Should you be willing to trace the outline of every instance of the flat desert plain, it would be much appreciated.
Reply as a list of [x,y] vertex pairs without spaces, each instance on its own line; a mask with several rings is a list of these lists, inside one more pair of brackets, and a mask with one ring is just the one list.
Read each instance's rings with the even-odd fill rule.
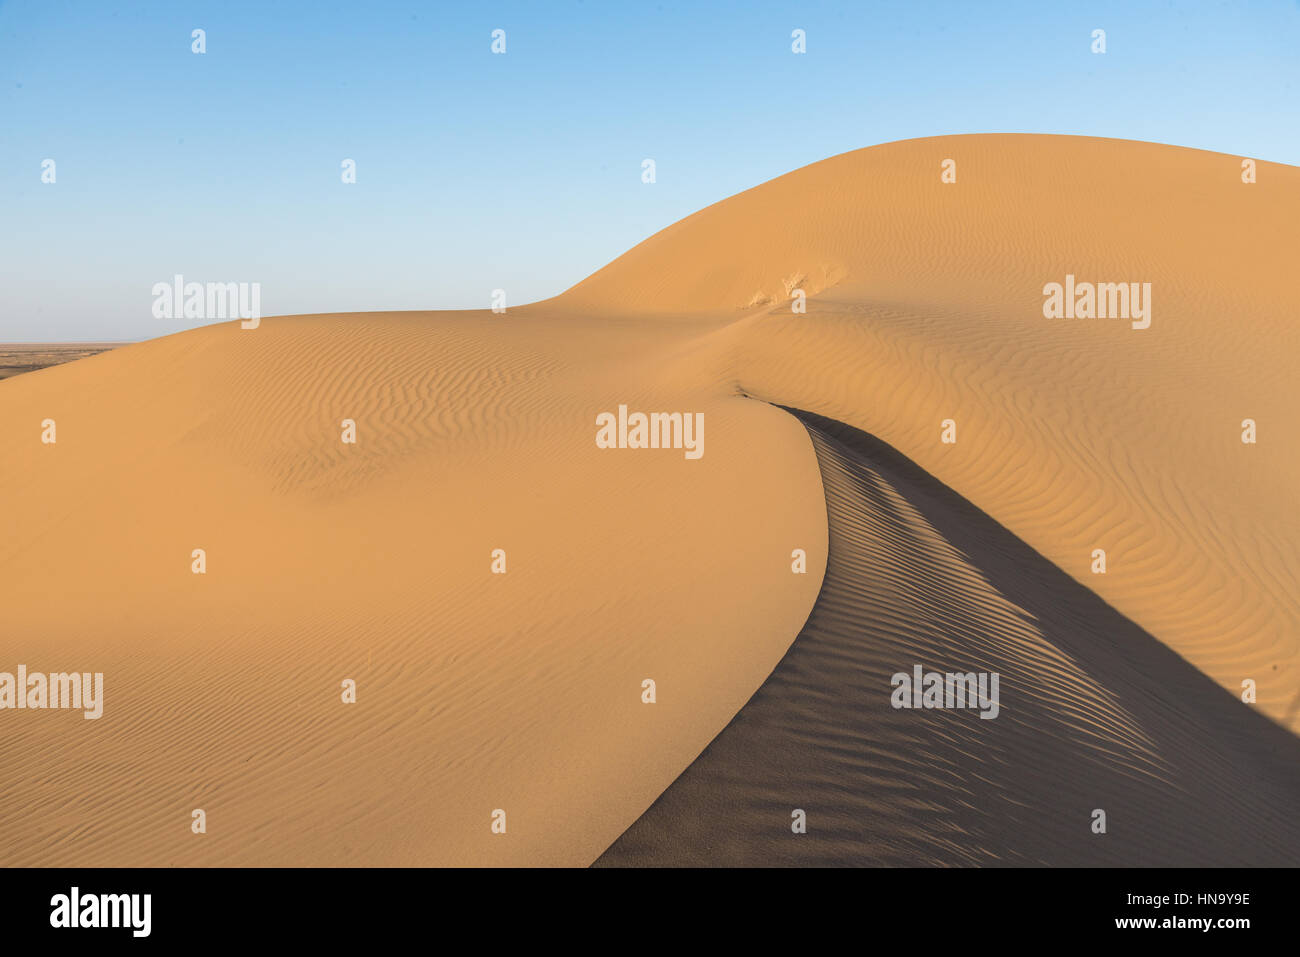
[[42,344],[30,343],[8,344],[0,343],[0,380],[16,375],[91,356],[115,347],[117,343],[48,343]]
[[[1293,864],[1300,852],[1300,537],[1294,269],[1300,169],[1259,161],[1248,184],[1239,157],[1141,142],[1041,135],[969,135],[904,141],[834,156],[717,203],[661,231],[558,297],[497,314],[488,310],[291,316],[204,326],[0,382],[0,671],[103,673],[102,715],[41,708],[0,709],[0,861],[16,865]],[[1000,676],[997,709],[897,707],[893,677],[914,670]],[[638,413],[678,413],[698,427],[691,447],[636,448],[608,424]]]

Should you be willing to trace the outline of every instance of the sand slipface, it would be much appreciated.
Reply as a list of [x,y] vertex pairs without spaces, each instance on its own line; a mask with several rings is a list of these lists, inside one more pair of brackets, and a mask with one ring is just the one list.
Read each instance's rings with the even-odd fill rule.
[[[687,837],[664,829],[628,829],[731,721],[819,734],[818,710],[848,709],[838,729],[866,771],[840,806],[821,811],[849,829],[874,807],[874,851],[839,840],[835,863],[1069,862],[1070,841],[1044,816],[1060,793],[1090,811],[1089,766],[1115,785],[1101,797],[1128,813],[1127,829],[1201,772],[1263,783],[1248,821],[1297,811],[1294,782],[1240,740],[1273,729],[1279,754],[1297,724],[1299,534],[1291,492],[1299,465],[1290,381],[1297,349],[1288,277],[1300,170],[1259,162],[1258,183],[1240,181],[1240,158],[1137,142],[1044,136],[954,136],[880,146],[824,160],[688,216],[555,299],[506,312],[322,315],[236,321],[142,343],[0,384],[0,669],[103,672],[105,713],[94,722],[65,711],[0,711],[0,856],[14,864],[589,864],[627,831],[623,845],[671,856]],[[929,736],[948,715],[888,710],[878,730],[852,720],[861,676],[957,654],[965,634],[926,620],[926,609],[968,609],[969,650],[1016,653],[995,720],[964,716],[995,744],[1004,779],[1031,796],[1024,844],[1008,848],[971,806],[979,753]],[[881,440],[937,487],[962,498],[946,522],[924,512],[905,481],[890,493],[850,496],[869,454],[852,442],[828,473],[828,444],[778,405]],[[788,837],[787,786],[827,768],[729,765],[710,807],[760,829],[769,798]],[[1147,317],[1047,318],[1045,287],[1137,283]],[[703,452],[637,447],[619,407],[703,417]],[[809,628],[846,642],[840,683],[789,679],[782,658]],[[876,560],[827,569],[829,500]],[[889,769],[905,743],[946,761],[899,796]],[[977,553],[965,519],[993,521],[1015,544],[1007,559]],[[863,644],[824,623],[846,595]],[[922,514],[900,530],[878,510],[891,494]],[[1041,588],[1012,587],[1001,575],[1026,562]],[[1206,784],[1207,807],[1235,807],[1228,785]],[[1173,732],[1176,716],[1206,719],[1193,736]],[[613,443],[598,441],[598,415],[614,415]],[[207,812],[207,833],[191,833],[191,811]],[[1257,442],[1242,443],[1242,420],[1258,423]],[[57,421],[57,443],[42,443],[43,421]],[[792,550],[805,549],[805,574],[792,574]],[[505,550],[506,574],[493,574],[493,549]]]
[[[1211,680],[963,499],[872,436],[817,416],[796,411],[814,438],[827,494],[830,550],[823,587],[808,623],[768,680],[684,774],[597,861],[598,866],[1229,866],[1293,866],[1300,843],[1300,739],[1220,689]],[[981,693],[974,709],[956,693],[919,710],[896,694],[898,675],[931,670],[999,679],[988,703]]]

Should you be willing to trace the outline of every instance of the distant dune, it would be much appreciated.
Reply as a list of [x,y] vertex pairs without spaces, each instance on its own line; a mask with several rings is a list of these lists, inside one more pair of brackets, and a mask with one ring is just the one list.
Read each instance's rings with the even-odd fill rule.
[[[660,232],[559,297],[510,311],[316,315],[207,326],[0,382],[0,602],[5,614],[0,670],[104,672],[104,717],[50,710],[0,711],[0,858],[11,864],[120,865],[799,863],[1266,863],[1297,857],[1300,601],[1293,267],[1300,169],[1262,162],[1245,185],[1239,157],[1122,140],[983,134],[907,141],[835,156],[718,203]],[[890,676],[916,666],[1003,675],[999,716],[891,708]],[[597,447],[597,416],[620,409],[704,414],[703,452]],[[1148,328],[1136,318],[1045,318],[1045,285],[1147,283]],[[793,809],[808,811],[808,834],[791,834]],[[1096,808],[1106,809],[1108,833],[1089,830]],[[207,833],[191,833],[192,810],[206,811]],[[340,700],[344,679],[356,681],[356,704]]]

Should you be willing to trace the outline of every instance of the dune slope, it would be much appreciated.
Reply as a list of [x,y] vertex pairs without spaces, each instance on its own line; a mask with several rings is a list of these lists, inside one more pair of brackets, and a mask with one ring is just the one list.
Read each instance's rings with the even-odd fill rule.
[[[21,865],[588,864],[683,770],[768,674],[808,616],[825,565],[825,513],[813,450],[799,423],[715,383],[682,381],[673,368],[689,339],[657,340],[641,328],[565,317],[479,314],[308,316],[267,320],[255,331],[224,323],[0,382],[6,454],[0,465],[0,580],[4,588],[0,670],[103,672],[106,703],[97,721],[69,711],[0,711],[0,860]],[[635,409],[704,412],[704,452],[597,449],[595,416],[623,402]],[[808,573],[790,574],[791,550],[807,549]],[[657,682],[657,703],[642,704],[644,679]],[[191,833],[193,810],[206,812],[207,833]],[[56,422],[56,443],[41,443],[43,420]],[[342,443],[344,418],[356,422],[356,444]],[[504,836],[490,830],[495,810],[506,812]],[[206,572],[193,573],[193,549],[205,550]],[[356,681],[356,703],[343,703],[345,679]],[[495,549],[504,550],[505,574],[493,573]]]

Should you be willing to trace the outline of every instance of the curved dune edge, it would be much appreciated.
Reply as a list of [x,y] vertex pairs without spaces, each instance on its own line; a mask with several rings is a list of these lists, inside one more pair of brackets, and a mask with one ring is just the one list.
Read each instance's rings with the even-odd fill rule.
[[[731,383],[680,359],[717,323],[660,336],[658,327],[531,310],[516,313],[327,315],[267,319],[252,333],[227,323],[182,333],[0,382],[0,592],[0,669],[103,671],[107,701],[98,721],[70,711],[0,711],[0,859],[11,865],[109,866],[442,865],[587,865],[680,774],[761,684],[809,616],[825,566],[825,504],[816,457],[805,430],[780,410],[739,397]],[[595,446],[595,414],[626,402],[632,409],[703,412],[705,456],[692,462],[679,450],[608,451]],[[791,549],[807,549],[807,575],[791,574]],[[40,444],[41,420],[57,419],[57,444]],[[357,422],[357,445],[339,441],[344,416]],[[191,834],[191,809],[206,811],[207,833]],[[206,549],[206,573],[192,574],[191,549]],[[342,679],[356,680],[356,704],[341,702]],[[657,704],[642,704],[644,679],[657,681]],[[507,574],[491,573],[496,547],[507,553]],[[496,808],[506,811],[507,835],[490,831]]]
[[[700,312],[733,317],[714,337],[736,380],[753,396],[844,422],[880,438],[990,514],[1043,555],[1235,694],[1252,680],[1260,711],[1300,733],[1300,512],[1293,503],[1300,449],[1294,380],[1300,340],[1292,281],[1296,222],[1300,220],[1300,168],[1260,161],[1258,182],[1242,184],[1241,157],[1158,144],[1075,136],[972,134],[901,141],[849,152],[799,169],[708,207],[662,230],[553,301],[566,309],[663,318]],[[1151,283],[1151,326],[1138,331],[1123,319],[1047,319],[1043,313],[1045,283],[1063,283],[1069,274],[1082,281]],[[793,314],[788,301],[746,310],[755,297],[786,298],[786,280],[803,275],[810,286],[806,314]],[[1249,418],[1258,426],[1258,443],[1242,443],[1242,422]],[[957,182],[945,185],[939,173],[946,158],[956,164]],[[941,422],[956,423],[956,443],[940,443]],[[1093,574],[1095,549],[1106,551],[1107,573]]]
[[[826,490],[830,551],[821,593],[805,628],[767,681],[677,781],[595,862],[595,866],[920,865],[1292,865],[1300,855],[1300,740],[1239,701],[987,516],[883,443],[856,428],[792,409],[814,440]],[[976,711],[893,709],[890,676],[917,664],[928,670],[1001,673],[1000,714],[981,721]],[[807,834],[792,833],[792,810],[807,812]],[[1106,812],[1106,834],[1091,832],[1095,808]]]

